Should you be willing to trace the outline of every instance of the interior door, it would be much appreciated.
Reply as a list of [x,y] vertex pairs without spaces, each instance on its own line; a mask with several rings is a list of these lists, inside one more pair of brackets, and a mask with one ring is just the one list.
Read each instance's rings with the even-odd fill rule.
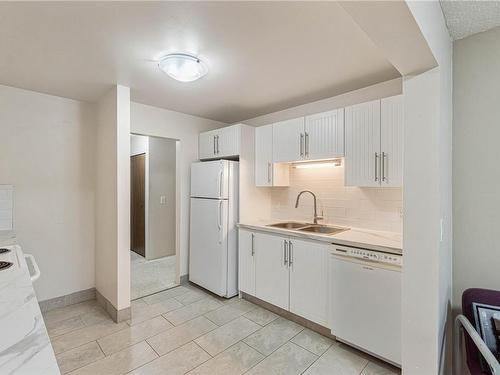
[[285,261],[285,243],[289,238],[259,233],[255,233],[255,289],[256,297],[286,310],[289,308],[289,271],[288,266]]
[[326,296],[328,295],[328,250],[329,246],[323,243],[291,239],[290,256],[290,311],[298,315],[302,316],[323,326],[328,327],[328,305]]
[[255,233],[247,230],[239,229],[239,236],[239,290],[244,292],[253,296],[255,295]]
[[310,160],[335,158],[344,156],[344,109],[330,111],[307,116],[305,120],[305,128],[306,140],[305,157]]
[[375,187],[380,186],[381,175],[380,166],[381,155],[380,148],[380,100],[373,101],[345,108],[345,186]]
[[273,186],[273,125],[268,125],[255,128],[255,182],[256,186]]
[[403,168],[403,138],[404,116],[403,95],[393,96],[394,97],[385,98],[381,100],[381,164],[381,174],[382,178],[381,183],[381,187],[401,187],[403,182],[402,180]]
[[273,162],[277,163],[280,162],[289,162],[302,160],[304,156],[304,117],[283,121],[273,124]]
[[190,261],[189,280],[221,296],[227,295],[227,234],[228,200],[223,200],[191,198],[191,204],[190,227]]
[[222,160],[215,160],[217,161],[198,162],[193,163],[191,169],[191,197],[222,199],[227,199],[229,192],[229,166],[228,161]]
[[132,250],[145,258],[145,177],[145,153],[131,156],[130,160],[131,172],[131,232],[130,245]]

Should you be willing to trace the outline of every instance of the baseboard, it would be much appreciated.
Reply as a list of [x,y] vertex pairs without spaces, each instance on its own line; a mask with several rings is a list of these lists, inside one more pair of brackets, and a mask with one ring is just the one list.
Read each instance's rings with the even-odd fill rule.
[[38,302],[42,312],[47,312],[54,309],[87,301],[96,299],[96,288],[92,288],[80,291],[79,291],[66,295]]
[[180,285],[185,284],[187,284],[189,281],[189,275],[187,274],[183,275],[181,275],[180,278]]
[[281,308],[259,299],[259,298],[249,295],[241,291],[242,298],[257,305],[259,305],[270,311],[287,319],[295,322],[301,325],[326,337],[330,338],[334,340],[337,339],[331,333],[330,329],[319,324],[297,315]]
[[96,300],[101,306],[108,314],[112,318],[114,322],[118,323],[127,320],[131,319],[131,308],[129,307],[121,310],[117,310],[110,301],[107,300],[100,292],[96,290]]

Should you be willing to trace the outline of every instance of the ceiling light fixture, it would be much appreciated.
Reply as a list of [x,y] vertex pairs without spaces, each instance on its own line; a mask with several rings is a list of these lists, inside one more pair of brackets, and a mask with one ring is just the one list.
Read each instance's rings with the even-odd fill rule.
[[170,77],[181,82],[191,82],[201,78],[208,73],[208,68],[206,64],[196,56],[184,53],[172,53],[174,54],[169,54],[161,58],[158,63],[159,68]]
[[294,164],[294,168],[301,169],[323,168],[332,168],[336,167],[341,166],[341,161],[339,160],[331,160],[333,161],[322,162],[302,163],[300,163]]

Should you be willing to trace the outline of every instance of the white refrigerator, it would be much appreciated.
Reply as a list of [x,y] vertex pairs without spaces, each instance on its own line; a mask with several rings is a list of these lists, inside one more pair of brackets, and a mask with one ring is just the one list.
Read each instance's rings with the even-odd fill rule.
[[194,283],[220,296],[230,298],[238,293],[237,277],[238,261],[238,243],[237,234],[239,165],[237,161],[217,160],[216,161],[198,162],[193,163],[191,169],[190,229],[189,280]]

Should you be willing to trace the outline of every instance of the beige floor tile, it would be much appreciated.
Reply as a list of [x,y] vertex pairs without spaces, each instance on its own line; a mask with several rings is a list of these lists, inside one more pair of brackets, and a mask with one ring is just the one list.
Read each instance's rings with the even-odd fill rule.
[[308,329],[303,330],[290,341],[302,347],[319,356],[320,356],[335,342],[328,338]]
[[216,324],[221,326],[239,317],[244,314],[239,310],[234,308],[230,305],[225,305],[204,315],[207,318]]
[[166,374],[171,375],[179,375],[183,374],[211,358],[209,355],[193,342],[191,342],[137,369],[130,374],[135,375],[162,375]]
[[359,375],[363,369],[368,364],[368,360],[364,358],[345,346],[339,345],[333,345],[304,373],[308,375]]
[[148,304],[153,304],[170,299],[183,294],[188,293],[189,289],[183,286],[179,286],[145,297],[141,299]]
[[184,323],[194,318],[216,309],[222,306],[222,304],[211,298],[206,298],[186,306],[162,315],[174,325],[179,325]]
[[161,316],[156,317],[136,325],[124,329],[115,333],[99,339],[98,342],[105,355],[109,355],[146,339],[169,329],[174,326]]
[[214,356],[218,354],[259,329],[261,327],[253,322],[243,317],[240,317],[202,336],[194,341],[211,355]]
[[81,368],[71,373],[73,375],[112,375],[125,374],[153,360],[158,357],[151,347],[146,342],[142,342],[125,349],[91,364]]
[[47,330],[50,338],[52,339],[63,334],[85,327],[85,325],[80,316],[76,316],[65,320],[48,323],[46,325]]
[[300,332],[303,328],[302,326],[283,318],[278,318],[250,336],[243,341],[264,355],[269,355],[278,348]]
[[225,374],[238,375],[243,373],[264,359],[264,356],[242,342],[238,342],[223,352],[188,373],[190,375],[202,375]]
[[244,316],[258,324],[262,326],[265,326],[279,317],[278,315],[272,312],[261,307],[258,307],[244,314]]
[[181,303],[172,298],[167,300],[161,301],[154,304],[147,304],[145,303],[141,304],[137,303],[137,304],[131,306],[131,319],[126,322],[130,325],[136,325],[160,315],[183,307]]
[[310,366],[318,357],[306,350],[290,342],[288,342],[250,370],[247,374],[256,375],[270,375],[274,374],[287,375],[291,375],[300,374]]
[[182,325],[177,326],[150,338],[147,341],[159,355],[163,355],[179,347],[218,327],[214,323],[203,317],[198,317]]
[[89,312],[100,308],[96,300],[93,300],[67,306],[53,310],[47,312],[43,314],[45,324],[50,324],[59,322],[82,315]]
[[128,327],[127,323],[121,323],[117,324],[113,322],[106,322],[83,328],[62,335],[55,338],[52,342],[53,349],[56,354],[69,350],[98,339]]
[[107,321],[111,323],[112,319],[106,311],[102,308],[98,308],[96,309],[91,311],[80,316],[81,320],[83,321],[86,326],[89,326],[101,323]]
[[65,374],[69,372],[89,364],[105,357],[99,346],[96,341],[94,341],[63,353],[56,355],[56,359],[59,367],[62,374]]
[[209,297],[209,295],[208,294],[201,291],[195,290],[191,290],[187,292],[173,298],[175,299],[184,305],[188,305],[205,298]]
[[232,298],[227,304],[233,308],[243,313],[243,314],[253,310],[257,308],[258,306],[248,301],[242,299],[236,298]]
[[364,369],[361,374],[364,375],[397,375],[401,374],[401,370],[400,369],[393,366],[392,365],[381,362],[372,362],[370,361],[366,367]]

